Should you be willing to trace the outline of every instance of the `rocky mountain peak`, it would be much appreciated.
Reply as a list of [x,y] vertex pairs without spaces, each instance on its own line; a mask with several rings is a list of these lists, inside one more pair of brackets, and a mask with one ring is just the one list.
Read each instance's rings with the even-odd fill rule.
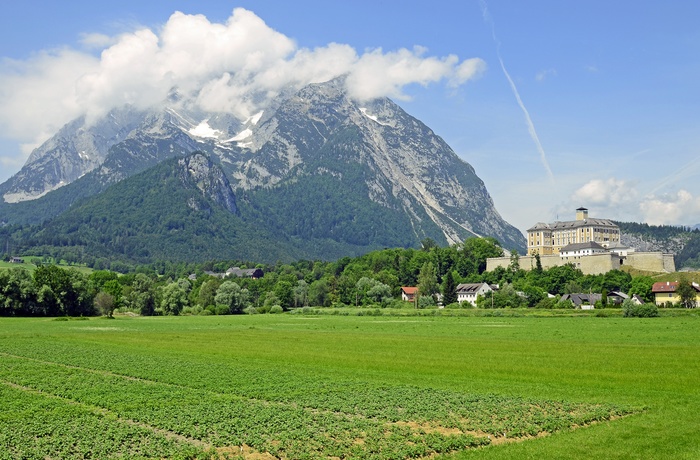
[[201,153],[195,153],[177,161],[181,169],[181,179],[184,184],[192,184],[201,191],[203,195],[211,199],[230,212],[236,214],[237,210],[235,196],[228,180],[221,168],[215,165],[209,157]]

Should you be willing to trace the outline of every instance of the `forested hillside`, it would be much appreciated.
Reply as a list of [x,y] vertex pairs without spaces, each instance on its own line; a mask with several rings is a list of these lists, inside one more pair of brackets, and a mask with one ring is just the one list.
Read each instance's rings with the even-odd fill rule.
[[662,225],[657,226],[644,223],[622,222],[614,222],[620,227],[622,242],[639,251],[658,251],[674,254],[677,269],[686,268],[700,268],[700,229],[682,226]]

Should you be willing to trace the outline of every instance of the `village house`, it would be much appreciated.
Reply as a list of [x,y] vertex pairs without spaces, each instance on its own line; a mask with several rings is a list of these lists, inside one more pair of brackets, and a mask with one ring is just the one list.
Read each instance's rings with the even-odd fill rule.
[[471,303],[474,306],[476,306],[476,300],[478,295],[484,296],[485,294],[494,290],[495,286],[493,287],[486,283],[462,283],[457,286],[456,290],[458,303],[467,302]]
[[[226,278],[230,277],[245,278],[258,279],[262,278],[264,274],[263,270],[259,268],[251,269],[242,269],[239,267],[230,267],[227,271],[223,273],[219,273],[210,271],[203,272],[208,275],[220,278]],[[196,276],[193,278],[196,279]]]
[[418,289],[417,287],[401,287],[401,296],[402,300],[410,302],[414,302]]
[[[669,302],[673,304],[676,304],[680,302],[680,296],[677,292],[679,282],[676,281],[672,282],[667,281],[665,282],[658,282],[653,284],[652,289],[656,305],[659,306]],[[695,301],[696,305],[700,305],[700,285],[694,282],[690,284],[696,291],[696,297]]]
[[264,274],[262,270],[258,268],[252,269],[242,269],[238,267],[230,267],[226,272],[223,277],[229,277],[234,276],[240,278],[245,278],[258,279],[263,278]]
[[573,293],[571,294],[565,294],[561,297],[561,301],[569,301],[573,304],[575,308],[580,309],[593,309],[596,302],[602,300],[602,295],[595,293]]

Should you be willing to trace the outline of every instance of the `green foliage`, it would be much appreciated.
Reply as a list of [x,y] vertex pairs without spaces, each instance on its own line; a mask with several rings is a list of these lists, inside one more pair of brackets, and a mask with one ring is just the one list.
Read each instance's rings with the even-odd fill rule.
[[116,308],[116,304],[114,296],[104,291],[99,291],[95,297],[94,302],[96,309],[101,312],[105,315],[112,319],[113,313]]
[[638,305],[629,299],[625,299],[622,304],[623,317],[659,317],[659,312],[658,307],[653,303],[647,303]]
[[126,302],[130,307],[144,316],[151,316],[155,314],[156,306],[156,294],[154,289],[153,282],[148,276],[142,273],[140,273],[135,275],[131,286],[131,290],[127,297]]
[[697,300],[698,292],[692,284],[685,278],[681,278],[677,285],[676,292],[678,294],[680,306],[684,308],[695,308],[697,305]]
[[162,287],[161,312],[166,315],[179,315],[183,308],[188,305],[187,293],[183,288],[183,287],[176,282],[172,282]]
[[456,282],[455,284],[454,275],[452,270],[448,270],[444,278],[442,291],[443,297],[442,301],[444,305],[448,305],[456,303],[457,301]]
[[217,314],[241,313],[249,304],[249,291],[246,289],[242,289],[237,283],[230,281],[225,281],[219,286],[214,299],[217,306]]
[[627,292],[630,297],[634,295],[638,295],[646,302],[651,302],[654,300],[654,296],[652,292],[654,281],[651,277],[647,276],[639,276],[633,278],[630,283],[630,288]]
[[418,275],[418,281],[417,285],[419,293],[421,297],[432,297],[439,292],[439,288],[434,266],[433,266],[432,262],[428,261],[423,264]]

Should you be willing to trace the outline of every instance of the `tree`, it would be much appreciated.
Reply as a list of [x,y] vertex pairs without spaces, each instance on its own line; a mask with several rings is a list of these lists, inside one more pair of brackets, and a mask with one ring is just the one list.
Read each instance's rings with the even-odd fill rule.
[[205,308],[211,305],[215,305],[215,299],[216,293],[221,283],[219,279],[209,279],[211,280],[204,281],[200,287],[197,297],[196,302],[199,305],[203,308]]
[[113,310],[122,306],[122,299],[123,287],[116,279],[112,279],[105,282],[102,287],[102,291],[112,296],[112,311],[109,312],[108,316],[112,317]]
[[391,290],[390,286],[368,277],[363,277],[356,283],[356,302],[363,305],[369,303],[386,303],[391,296]]
[[517,250],[513,249],[510,253],[510,259],[509,270],[514,273],[518,271],[520,269],[519,256]]
[[482,274],[486,269],[486,260],[490,258],[503,256],[503,249],[500,245],[497,240],[491,237],[479,238],[475,237],[473,238],[468,238],[462,245],[461,257],[457,264],[458,271],[461,276],[465,277],[473,273]]
[[94,302],[96,308],[105,315],[110,318],[113,318],[113,313],[116,307],[114,296],[104,291],[100,291],[95,297]]
[[217,306],[226,307],[230,313],[241,313],[248,305],[248,300],[249,294],[247,289],[243,289],[236,283],[232,281],[224,281],[218,289],[215,298],[215,303]]
[[421,296],[427,296],[431,297],[439,292],[436,274],[432,262],[425,262],[423,265],[418,276],[418,291]]
[[289,281],[283,280],[277,282],[274,288],[274,292],[279,300],[279,305],[286,309],[290,309],[293,305],[294,297],[293,288],[293,284]]
[[679,303],[683,308],[695,308],[697,305],[696,299],[698,292],[694,286],[686,279],[682,278],[678,283],[676,288],[676,292],[680,298]]
[[167,315],[179,315],[183,308],[188,305],[188,301],[187,292],[176,282],[172,282],[162,288],[162,293],[161,308],[163,313]]
[[324,277],[311,283],[309,287],[309,301],[311,305],[316,306],[328,306],[328,304],[330,289],[328,281]]
[[421,240],[421,249],[424,251],[429,251],[435,248],[438,248],[438,244],[431,238],[428,237]]
[[630,284],[630,288],[628,292],[629,296],[637,295],[642,298],[646,302],[651,302],[654,300],[653,296],[652,289],[654,282],[653,278],[649,276],[639,276],[633,278]]
[[536,286],[528,285],[523,289],[523,291],[526,297],[527,306],[531,308],[537,306],[543,299],[547,298],[547,294],[540,288]]
[[138,273],[135,277],[132,283],[132,289],[127,298],[130,307],[139,311],[142,316],[151,316],[155,314],[156,298],[153,286],[153,282],[149,277],[142,273]]
[[603,278],[602,289],[603,290],[611,291],[615,290],[617,291],[628,292],[631,284],[632,278],[630,274],[619,270],[611,270],[604,274]]
[[453,272],[451,270],[446,273],[445,278],[443,282],[443,305],[447,305],[451,304],[456,303],[458,298],[456,290],[456,284],[454,278]]
[[37,303],[36,298],[37,293],[33,278],[29,272],[22,268],[11,268],[13,269],[0,271],[0,316],[25,315],[29,315],[36,314]]
[[299,280],[293,290],[294,303],[295,307],[304,306],[308,306],[309,292],[309,285],[303,280]]

